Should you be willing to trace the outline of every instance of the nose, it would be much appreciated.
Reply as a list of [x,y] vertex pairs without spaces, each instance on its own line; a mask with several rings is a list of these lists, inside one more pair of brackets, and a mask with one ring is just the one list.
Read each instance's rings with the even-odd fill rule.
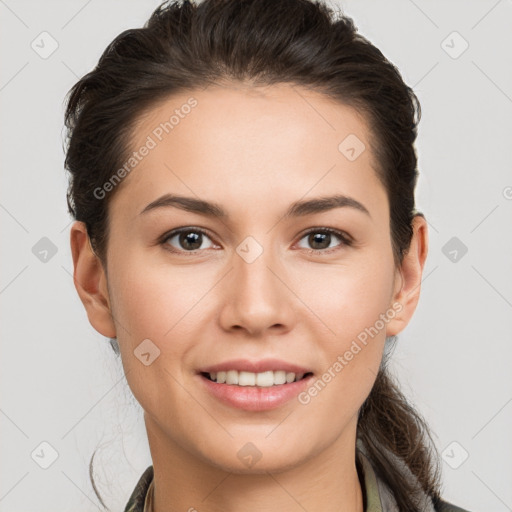
[[265,250],[253,261],[245,259],[238,252],[233,253],[232,263],[233,267],[224,280],[222,309],[220,313],[220,322],[223,329],[227,331],[243,330],[252,336],[265,336],[269,330],[277,334],[289,331],[293,326],[297,309],[297,301],[288,281],[285,269],[276,256],[271,250]]

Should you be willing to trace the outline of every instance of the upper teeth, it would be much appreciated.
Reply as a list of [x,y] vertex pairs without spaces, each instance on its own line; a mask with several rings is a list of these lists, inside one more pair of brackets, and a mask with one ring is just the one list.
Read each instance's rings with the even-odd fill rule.
[[268,371],[259,373],[255,373],[244,371],[231,370],[227,371],[212,372],[209,374],[211,379],[219,383],[233,384],[241,386],[252,386],[269,387],[274,385],[278,385],[286,383],[290,383],[303,378],[304,373],[296,374],[292,372],[278,371]]

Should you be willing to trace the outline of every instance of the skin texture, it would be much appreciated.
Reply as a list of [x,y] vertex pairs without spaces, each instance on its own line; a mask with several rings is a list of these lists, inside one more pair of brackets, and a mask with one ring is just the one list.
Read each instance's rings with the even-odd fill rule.
[[[128,384],[142,406],[155,473],[154,510],[240,511],[363,511],[363,499],[355,464],[357,412],[372,388],[382,356],[386,336],[398,334],[407,325],[417,305],[427,246],[427,221],[416,215],[412,245],[400,268],[394,268],[389,225],[389,206],[386,193],[372,166],[369,132],[364,119],[355,110],[313,91],[289,85],[276,85],[266,88],[230,84],[174,95],[143,115],[134,130],[133,151],[141,147],[155,128],[193,95],[198,104],[149,153],[123,181],[110,202],[110,235],[107,257],[107,274],[91,248],[83,222],[74,222],[70,232],[75,285],[93,327],[105,337],[117,336]],[[223,404],[207,392],[195,371],[201,367],[236,358],[255,360],[273,357],[308,367],[318,378],[349,349],[354,339],[399,302],[401,308],[307,405],[293,399],[276,409],[263,412],[242,411]],[[365,205],[371,215],[347,206],[292,219],[282,217],[292,202],[336,193],[348,195]],[[139,214],[145,206],[166,192],[217,202],[229,215],[219,219],[170,207]],[[208,232],[195,254],[175,236],[159,244],[161,237],[173,229],[190,225]],[[352,236],[353,245],[345,245],[335,234],[321,246],[303,232],[311,228],[335,228]],[[355,134],[367,147],[355,161],[348,160],[337,147],[348,134]],[[235,250],[247,236],[253,237],[264,251],[250,264]],[[161,352],[147,367],[133,353],[143,339],[150,339]],[[258,448],[262,458],[250,468],[236,454],[248,441]]]

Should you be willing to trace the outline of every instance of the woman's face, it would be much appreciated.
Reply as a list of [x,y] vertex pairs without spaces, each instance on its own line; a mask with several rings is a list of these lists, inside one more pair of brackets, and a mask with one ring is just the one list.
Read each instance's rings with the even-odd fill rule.
[[[387,195],[372,166],[369,133],[364,120],[356,111],[315,92],[288,85],[256,88],[228,85],[173,96],[141,118],[136,128],[133,149],[137,153],[110,204],[110,231],[107,258],[108,306],[113,316],[112,332],[96,323],[103,335],[117,335],[129,387],[143,408],[149,437],[162,446],[183,450],[212,465],[236,472],[271,471],[300,464],[330,447],[345,451],[354,447],[358,411],[373,386],[387,337],[400,331],[406,322],[401,304],[395,301],[402,281],[393,264]],[[293,384],[274,385],[260,377],[261,388],[211,382],[199,372],[227,362],[227,370],[244,369],[265,370],[306,373],[306,379]],[[153,203],[168,194],[188,198],[159,204]],[[327,199],[335,196],[348,198],[345,203]],[[252,374],[242,374],[242,381],[251,383]],[[282,380],[283,372],[269,375]]]

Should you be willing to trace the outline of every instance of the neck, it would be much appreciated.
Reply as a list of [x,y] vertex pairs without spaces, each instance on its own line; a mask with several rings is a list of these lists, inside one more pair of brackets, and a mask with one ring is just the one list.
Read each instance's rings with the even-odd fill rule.
[[355,461],[355,423],[333,443],[300,464],[288,469],[255,473],[235,473],[213,465],[179,446],[145,415],[147,432],[154,469],[153,512],[163,512],[171,510],[180,510],[192,512],[273,512],[277,510],[284,512],[363,512],[363,496]]

